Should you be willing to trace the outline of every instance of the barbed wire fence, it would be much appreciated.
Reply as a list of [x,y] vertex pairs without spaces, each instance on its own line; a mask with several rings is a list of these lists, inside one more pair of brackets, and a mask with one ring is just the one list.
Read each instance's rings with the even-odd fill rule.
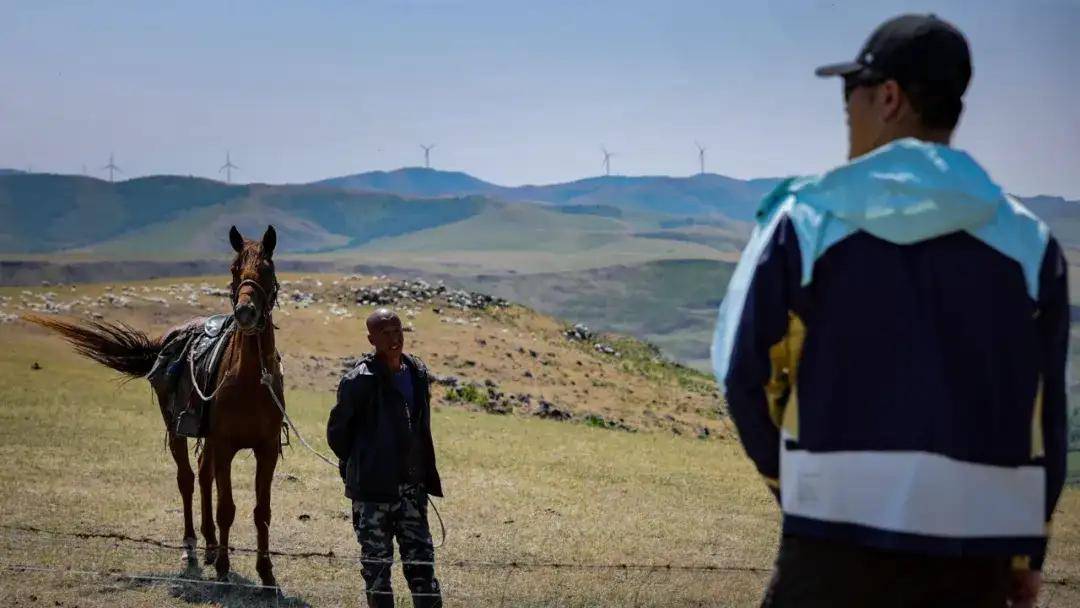
[[[570,573],[601,573],[614,579],[609,582],[623,586],[634,584],[632,604],[621,600],[618,605],[633,606],[657,605],[647,601],[646,588],[653,584],[652,578],[661,574],[691,576],[738,574],[752,576],[764,582],[772,568],[754,566],[680,563],[675,562],[655,563],[592,563],[548,561],[459,559],[440,559],[433,564],[441,570],[452,569],[480,570],[481,585],[442,585],[442,595],[449,605],[488,606],[520,606],[522,598],[515,595],[510,582],[518,574],[534,571],[548,571],[557,579],[571,577]],[[251,593],[329,591],[329,595],[341,596],[344,591],[340,583],[322,583],[307,581],[298,586],[267,587],[238,577],[227,582],[181,575],[176,576],[130,572],[117,568],[85,563],[78,567],[58,566],[0,558],[0,570],[15,574],[34,574],[89,578],[151,586],[181,587],[185,586],[208,587],[220,592],[231,589]],[[112,532],[92,532],[52,530],[33,526],[0,524],[11,535],[33,537],[36,541],[65,545],[70,550],[70,541],[79,539],[108,541],[134,552],[166,554],[174,560],[184,548],[182,544]],[[360,555],[340,555],[330,551],[276,551],[269,552],[275,559],[298,560],[313,560],[336,566],[359,567]],[[546,585],[543,596],[529,601],[530,606],[566,606],[560,599],[571,592],[554,585]],[[241,546],[230,547],[231,553],[255,555],[256,549]],[[427,562],[393,559],[383,562],[389,564],[433,565]],[[704,600],[686,605],[707,605]],[[493,574],[505,570],[504,577]],[[407,590],[399,596],[409,596]]]
[[[479,592],[479,586],[443,585],[442,596],[451,605],[517,606],[519,598],[512,596],[510,582],[517,574],[538,570],[567,573],[576,572],[601,572],[616,575],[622,585],[627,585],[632,575],[639,575],[629,602],[619,605],[636,606],[650,605],[643,595],[653,576],[664,573],[698,575],[736,574],[749,575],[764,581],[772,571],[771,567],[750,565],[730,565],[670,562],[658,563],[622,562],[604,563],[509,560],[444,559],[434,562],[406,561],[391,558],[386,564],[435,565],[441,569],[452,568],[505,572],[500,584],[487,584],[485,592]],[[329,591],[331,595],[343,593],[341,583],[308,581],[299,586],[269,587],[237,577],[224,581],[181,575],[176,576],[130,572],[114,567],[101,567],[93,564],[78,568],[1,559],[0,570],[14,574],[35,574],[96,579],[117,583],[123,582],[149,587],[204,587],[219,592],[242,591],[254,594],[274,595],[272,605],[290,604],[307,605],[303,600],[289,599],[284,593],[292,591],[302,592]],[[118,533],[51,530],[34,526],[0,524],[11,535],[22,535],[58,545],[74,539],[112,541],[115,548],[122,544],[125,550],[153,553],[169,552],[174,558],[185,546],[147,537],[136,537]],[[291,560],[319,560],[331,565],[358,566],[360,555],[339,555],[331,551],[277,551],[270,552],[273,557]],[[1054,594],[1062,588],[1080,592],[1080,578],[1056,577],[1044,580],[1043,606],[1052,606]],[[255,555],[257,550],[243,546],[229,548],[234,553]],[[548,589],[549,594],[559,595],[557,589]],[[538,605],[545,605],[542,599],[537,597]],[[488,581],[496,579],[490,575],[485,575]],[[408,596],[407,591],[398,595]]]

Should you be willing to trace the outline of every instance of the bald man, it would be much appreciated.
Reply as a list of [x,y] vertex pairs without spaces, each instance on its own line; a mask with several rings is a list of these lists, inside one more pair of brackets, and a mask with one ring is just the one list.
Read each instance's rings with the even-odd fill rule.
[[434,575],[434,551],[427,518],[428,495],[442,496],[441,482],[437,471],[430,427],[430,400],[428,372],[419,358],[403,353],[404,341],[402,322],[393,311],[381,307],[367,318],[367,338],[375,351],[364,356],[340,381],[336,404],[330,413],[327,431],[328,443],[338,458],[346,496],[352,500],[353,526],[361,547],[362,574],[366,584],[368,607],[378,608],[395,606],[390,576],[393,557],[393,538],[397,538],[404,573],[416,608],[442,607],[439,584]]

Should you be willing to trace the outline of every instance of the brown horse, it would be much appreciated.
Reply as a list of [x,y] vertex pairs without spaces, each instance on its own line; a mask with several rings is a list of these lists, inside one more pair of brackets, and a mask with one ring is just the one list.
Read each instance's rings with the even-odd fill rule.
[[[273,391],[284,407],[283,380],[277,352],[271,314],[278,288],[272,257],[276,242],[276,230],[270,225],[260,242],[245,240],[234,225],[228,236],[237,254],[233,262],[231,292],[234,318],[238,330],[231,333],[222,358],[218,376],[221,380],[215,397],[209,432],[198,460],[198,476],[201,498],[201,529],[206,545],[206,563],[214,563],[219,580],[226,580],[229,572],[229,535],[235,514],[231,481],[231,463],[239,450],[252,448],[256,460],[254,521],[257,532],[257,570],[263,585],[277,587],[270,556],[268,535],[271,516],[271,485],[279,454],[283,416],[266,385],[262,383],[263,374],[269,372]],[[155,339],[122,323],[72,322],[36,316],[25,319],[61,333],[82,354],[132,378],[146,377],[172,330]],[[195,476],[189,461],[187,439],[175,434],[167,407],[167,395],[157,395],[166,425],[168,444],[177,466],[177,481],[183,502],[185,560],[190,568],[196,565],[196,543],[192,511]],[[220,541],[216,537],[212,508],[212,486],[216,480],[218,495],[216,517]],[[198,318],[185,325],[202,322]]]

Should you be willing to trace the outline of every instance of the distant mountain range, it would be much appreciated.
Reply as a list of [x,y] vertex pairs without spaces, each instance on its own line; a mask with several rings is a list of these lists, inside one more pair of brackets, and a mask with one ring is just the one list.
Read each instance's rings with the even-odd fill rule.
[[[685,177],[651,176],[604,176],[551,185],[499,186],[464,173],[414,167],[349,175],[301,185],[231,185],[208,179],[177,176],[152,176],[113,183],[90,177],[31,173],[0,168],[0,253],[97,252],[138,256],[153,253],[214,253],[228,250],[222,236],[232,223],[253,234],[272,222],[278,229],[283,252],[325,252],[377,246],[389,250],[456,250],[496,251],[557,249],[583,252],[605,245],[619,256],[631,251],[664,249],[669,256],[684,250],[691,257],[709,249],[718,253],[735,253],[744,242],[759,199],[778,183],[777,179],[741,180],[711,173]],[[1080,202],[1050,195],[1021,199],[1049,223],[1061,241],[1071,246],[1080,246]]]
[[88,177],[41,174],[0,175],[0,252],[35,253],[83,249],[140,254],[164,252],[217,253],[228,250],[223,236],[233,223],[246,233],[260,234],[270,222],[276,226],[284,251],[319,251],[359,245],[372,239],[403,234],[464,219],[477,213],[492,202],[473,196],[418,200],[383,193],[353,192],[313,185],[284,186],[230,185],[207,179],[176,176],[155,176],[112,183]]
[[315,184],[357,191],[373,191],[424,197],[458,196],[472,194],[489,196],[508,201],[540,202],[558,205],[605,205],[632,211],[685,216],[721,216],[742,221],[752,220],[757,201],[781,180],[773,178],[741,180],[716,174],[701,174],[687,177],[651,176],[603,176],[550,185],[529,185],[517,187],[499,186],[460,172],[446,172],[427,168],[411,167],[388,172],[376,171],[322,180]]

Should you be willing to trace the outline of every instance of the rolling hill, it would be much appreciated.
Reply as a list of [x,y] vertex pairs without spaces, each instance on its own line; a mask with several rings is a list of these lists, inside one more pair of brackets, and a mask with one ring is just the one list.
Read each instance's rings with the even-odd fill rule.
[[408,167],[392,171],[374,171],[339,177],[318,181],[315,185],[358,191],[383,192],[414,197],[434,197],[455,196],[471,194],[495,194],[501,192],[503,188],[461,172],[443,171],[420,167]]
[[[626,205],[578,202],[584,197],[565,195],[558,204],[498,200],[490,195],[464,193],[428,198],[414,198],[391,193],[337,188],[323,184],[293,185],[231,185],[198,177],[156,176],[113,183],[88,177],[39,174],[0,175],[0,252],[15,254],[61,253],[113,259],[197,259],[229,252],[224,236],[234,223],[246,235],[260,235],[268,223],[277,227],[282,253],[328,256],[340,262],[358,259],[368,263],[441,270],[454,265],[467,272],[558,270],[676,258],[713,258],[736,254],[749,227],[721,217],[704,220],[628,209]],[[427,178],[441,179],[447,176],[428,170],[419,170]],[[415,185],[411,191],[433,191],[428,186]],[[430,258],[430,266],[420,263],[423,256]]]
[[316,184],[353,190],[386,192],[407,196],[457,196],[469,194],[482,194],[510,201],[540,202],[558,205],[601,206],[644,213],[681,216],[720,216],[745,222],[752,219],[757,203],[779,180],[769,179],[740,180],[716,174],[703,174],[686,177],[652,176],[607,176],[587,178],[561,184],[509,187],[496,185],[459,172],[449,172],[423,168],[404,168],[395,171],[362,173],[323,180]]
[[[261,231],[268,222],[282,229],[286,252],[350,251],[377,241],[388,250],[431,250],[464,244],[468,250],[544,250],[551,252],[587,251],[612,240],[632,239],[646,250],[676,244],[735,254],[746,239],[758,200],[777,183],[775,179],[740,180],[710,173],[686,177],[646,176],[604,176],[551,185],[508,187],[496,185],[463,173],[409,167],[395,171],[362,173],[301,185],[232,185],[208,179],[177,176],[152,176],[113,183],[85,176],[0,172],[0,252],[21,254],[66,251],[132,255],[221,252],[219,233],[235,222],[245,232]],[[1066,247],[1080,247],[1080,202],[1052,196],[1020,197],[1045,220]],[[501,221],[465,221],[486,211],[499,215]],[[568,250],[563,247],[569,240],[578,243]],[[401,243],[387,240],[403,236]]]
[[223,235],[233,223],[246,233],[260,233],[271,222],[283,233],[283,251],[302,252],[355,246],[375,238],[402,234],[468,218],[494,202],[475,196],[420,200],[382,193],[354,192],[319,186],[230,185],[206,179],[175,176],[157,176],[112,183],[88,177],[41,174],[0,175],[0,251],[12,253],[35,253],[82,250],[138,256],[163,253],[217,253],[223,250]]

